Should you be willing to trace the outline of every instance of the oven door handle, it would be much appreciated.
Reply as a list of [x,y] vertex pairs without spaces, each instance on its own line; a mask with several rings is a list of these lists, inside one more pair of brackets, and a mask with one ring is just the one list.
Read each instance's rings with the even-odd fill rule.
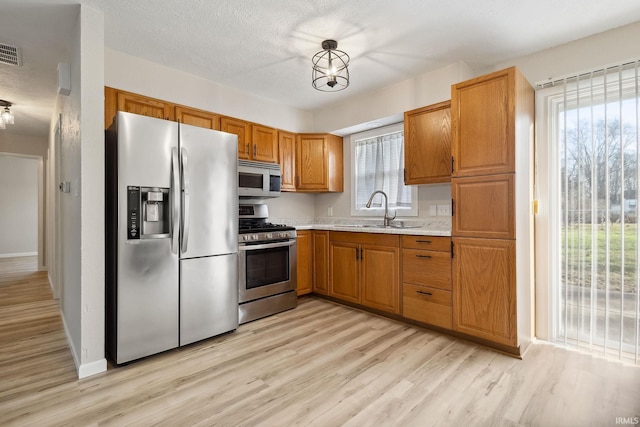
[[251,244],[247,244],[239,245],[239,251],[246,251],[262,249],[268,249],[280,247],[293,246],[296,241],[294,240],[288,240],[288,241],[272,243],[257,244],[255,245]]

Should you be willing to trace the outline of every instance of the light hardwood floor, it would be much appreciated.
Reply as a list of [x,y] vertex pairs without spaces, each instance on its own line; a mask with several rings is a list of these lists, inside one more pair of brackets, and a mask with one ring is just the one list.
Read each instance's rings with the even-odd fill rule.
[[311,297],[302,299],[297,309],[240,326],[235,332],[149,358],[82,380],[77,380],[71,354],[67,347],[57,306],[52,299],[45,273],[35,272],[35,260],[0,260],[0,426],[100,425],[227,426],[255,425],[272,426],[473,426],[477,425],[528,426],[616,426],[616,417],[640,417],[640,369],[545,344],[535,344],[521,361],[465,341]]

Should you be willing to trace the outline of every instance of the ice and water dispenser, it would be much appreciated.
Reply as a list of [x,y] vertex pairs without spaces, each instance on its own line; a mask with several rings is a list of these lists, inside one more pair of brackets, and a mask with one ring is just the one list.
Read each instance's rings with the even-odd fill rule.
[[170,217],[169,194],[169,188],[128,186],[127,211],[127,227],[128,239],[136,239],[161,238],[170,237]]

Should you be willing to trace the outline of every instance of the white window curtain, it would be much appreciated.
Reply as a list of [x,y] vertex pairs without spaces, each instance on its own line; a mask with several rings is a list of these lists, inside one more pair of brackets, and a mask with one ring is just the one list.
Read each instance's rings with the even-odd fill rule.
[[[406,209],[411,208],[412,196],[410,188],[404,185],[404,140],[403,131],[391,133],[355,141],[355,203],[356,209],[364,209],[372,193],[377,190],[383,190],[388,196],[389,208],[400,209]],[[371,207],[379,208],[384,207],[384,198],[379,195],[374,198]]]
[[[638,210],[640,94],[638,61],[555,81],[555,87],[539,89],[546,96],[540,97],[546,105],[546,121],[547,153],[539,156],[543,170],[549,173],[548,193],[542,190],[541,199],[548,202],[548,220],[549,248],[538,248],[538,255],[547,251],[547,257],[541,264],[549,264],[549,314],[552,339],[565,345],[640,364],[640,277],[638,273],[640,233],[637,226]],[[547,220],[542,218],[543,227]]]

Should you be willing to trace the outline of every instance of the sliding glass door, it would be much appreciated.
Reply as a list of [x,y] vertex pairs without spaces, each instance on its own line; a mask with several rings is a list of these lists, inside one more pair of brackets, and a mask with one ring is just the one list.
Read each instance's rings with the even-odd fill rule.
[[545,316],[537,323],[539,336],[571,346],[638,363],[640,334],[640,282],[638,273],[639,255],[638,207],[640,92],[638,84],[639,64],[635,62],[561,80],[538,90],[538,122],[543,121],[538,127],[538,190],[542,208],[537,223],[538,288],[537,292],[538,316]]

